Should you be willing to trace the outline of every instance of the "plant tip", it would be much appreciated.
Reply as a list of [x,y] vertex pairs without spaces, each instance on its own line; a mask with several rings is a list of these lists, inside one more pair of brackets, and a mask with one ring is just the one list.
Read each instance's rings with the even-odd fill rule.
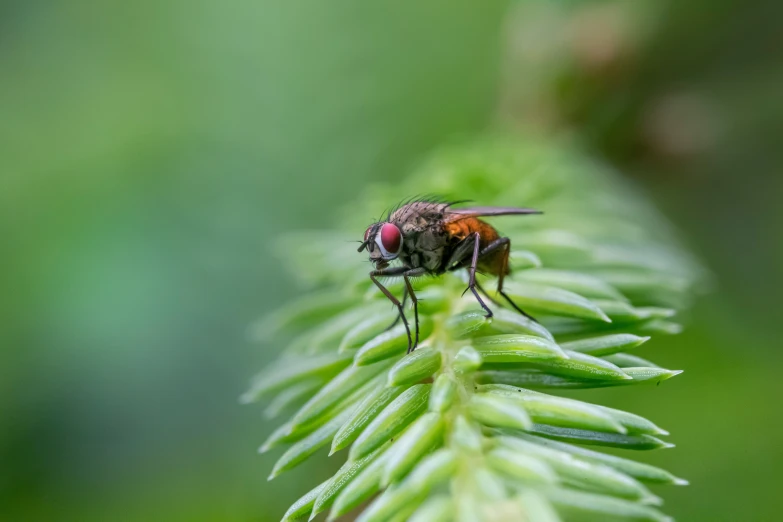
[[[252,326],[254,338],[277,338],[281,333],[299,336],[272,366],[251,380],[249,389],[236,398],[241,405],[271,399],[262,414],[269,419],[289,407],[299,408],[261,443],[259,455],[279,447],[282,454],[267,478],[269,482],[323,450],[343,464],[333,476],[299,498],[281,520],[336,521],[356,510],[357,520],[448,519],[481,512],[484,501],[502,503],[504,513],[489,518],[518,519],[520,515],[555,520],[574,508],[599,520],[635,518],[661,522],[674,520],[658,511],[664,501],[644,484],[690,484],[663,469],[584,446],[646,450],[675,448],[666,431],[639,415],[560,395],[558,391],[660,383],[683,372],[661,367],[628,353],[662,334],[680,331],[666,303],[682,304],[691,279],[683,269],[668,273],[670,246],[663,245],[656,255],[654,240],[648,248],[638,241],[645,221],[616,227],[612,221],[625,218],[627,204],[612,218],[604,199],[562,189],[562,200],[549,200],[568,168],[560,175],[529,175],[543,184],[538,190],[489,194],[490,201],[543,196],[552,211],[578,202],[580,210],[519,227],[520,241],[532,250],[511,251],[511,237],[496,243],[495,258],[480,257],[484,231],[493,229],[475,216],[534,213],[528,209],[505,207],[451,208],[452,203],[413,198],[380,217],[365,231],[361,249],[370,249],[371,277],[341,255],[323,255],[338,236],[296,237],[288,248],[291,260],[317,258],[320,262],[292,267],[308,281],[331,286],[284,307]],[[444,225],[473,234],[456,252],[448,252],[456,242],[438,243],[441,239],[401,233],[405,224],[420,220],[440,231]],[[513,188],[531,163],[504,146],[496,150],[501,167],[489,170]],[[422,247],[438,247],[435,266],[450,266],[437,284],[408,279],[431,272],[416,256]],[[486,292],[468,275],[486,264],[490,276],[498,276],[498,290]],[[508,279],[508,296],[502,291],[503,267],[518,260],[519,268]],[[528,492],[507,486],[506,481],[536,481]],[[462,171],[463,160],[473,165],[473,152],[445,170]],[[482,299],[479,292],[498,307],[495,317]],[[450,490],[455,476],[460,486],[459,496]],[[516,303],[530,310],[543,324],[529,317]],[[611,240],[592,231],[613,230]],[[418,350],[405,354],[413,344],[414,325]],[[404,267],[386,267],[397,257]],[[494,298],[503,297],[519,314]],[[598,213],[582,206],[596,202]],[[473,254],[471,269],[467,265],[469,249]],[[597,221],[581,224],[582,215]],[[668,284],[683,277],[684,285]],[[617,202],[628,198],[621,190]]]

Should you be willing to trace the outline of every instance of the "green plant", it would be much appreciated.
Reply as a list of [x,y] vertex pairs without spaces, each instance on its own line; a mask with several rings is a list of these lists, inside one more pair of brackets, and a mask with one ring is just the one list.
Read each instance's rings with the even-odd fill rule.
[[[304,519],[329,510],[331,519],[347,513],[379,494],[357,519],[362,521],[597,520],[661,521],[669,519],[654,507],[661,502],[644,484],[686,484],[660,468],[583,447],[587,445],[644,450],[670,447],[660,437],[669,434],[644,417],[556,395],[559,390],[658,383],[681,373],[659,367],[633,353],[653,335],[677,333],[676,311],[686,307],[695,282],[701,277],[699,267],[680,247],[667,224],[635,190],[604,167],[570,150],[512,137],[493,137],[440,150],[402,185],[376,187],[359,199],[367,222],[347,218],[342,232],[303,233],[283,238],[281,247],[305,283],[319,289],[279,311],[258,325],[260,335],[296,334],[277,362],[257,376],[243,400],[273,397],[266,411],[272,417],[291,407],[301,406],[262,446],[261,452],[287,444],[269,479],[303,462],[323,446],[347,454],[346,462],[331,479],[311,490],[292,506],[282,520]],[[371,218],[397,199],[423,191],[459,199],[468,197],[481,204],[534,206],[547,212],[543,217],[498,218],[495,222],[512,241],[514,271],[506,288],[516,302],[541,320],[541,325],[499,308],[493,321],[486,320],[472,298],[461,296],[466,280],[460,275],[418,279],[423,342],[413,354],[405,355],[407,340],[401,325],[384,332],[395,316],[390,304],[368,281],[366,258],[351,247]],[[400,295],[403,287],[391,281],[388,288]]]

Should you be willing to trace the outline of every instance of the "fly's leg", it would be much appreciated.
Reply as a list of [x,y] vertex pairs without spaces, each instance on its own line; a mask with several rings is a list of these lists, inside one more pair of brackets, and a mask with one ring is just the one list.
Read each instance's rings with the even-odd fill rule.
[[456,245],[448,261],[444,266],[446,270],[452,271],[463,268],[467,268],[470,257],[474,249],[474,240],[470,235]]
[[[395,327],[399,322],[401,317],[403,317],[399,314],[398,313],[394,320],[384,331],[388,331]],[[405,306],[408,296],[408,290],[407,285],[404,289],[402,304],[403,310]]]
[[478,281],[476,281],[476,287],[479,291],[482,294],[492,303],[497,306],[502,306],[499,302],[488,293]]
[[477,289],[487,297],[493,303],[498,304],[483,289],[479,284],[475,277],[475,273],[477,268],[477,261],[481,254],[479,251],[480,245],[480,234],[474,233],[463,240],[457,245],[445,266],[447,271],[452,271],[467,268],[470,276],[470,282],[463,295],[469,290],[471,290],[481,306],[487,313],[486,317],[490,318],[494,315],[477,293]]
[[535,322],[539,322],[523,310],[503,291],[503,284],[506,273],[508,269],[508,265],[510,254],[510,239],[506,237],[502,237],[492,242],[480,252],[479,257],[490,254],[500,249],[504,249],[503,257],[501,259],[501,265],[498,280],[497,292],[518,312],[525,317]]
[[397,267],[393,268],[380,270],[374,270],[368,275],[372,281],[393,304],[397,307],[399,315],[402,320],[405,327],[408,339],[408,352],[412,351],[412,338],[408,322],[404,314],[402,303],[384,286],[378,281],[377,277],[398,277],[409,270],[405,267]]
[[403,275],[406,287],[406,295],[410,295],[413,305],[415,320],[415,341],[412,347],[409,347],[408,354],[415,350],[419,342],[419,327],[418,304],[418,300],[409,278],[419,276],[426,273],[426,269],[422,268],[418,268],[407,271]]
[[474,295],[481,307],[485,310],[487,319],[492,318],[493,317],[493,313],[489,307],[484,302],[481,298],[477,290],[476,273],[480,251],[480,237],[479,233],[474,233],[474,244],[473,253],[470,266],[468,270],[469,272],[469,283],[468,288]]

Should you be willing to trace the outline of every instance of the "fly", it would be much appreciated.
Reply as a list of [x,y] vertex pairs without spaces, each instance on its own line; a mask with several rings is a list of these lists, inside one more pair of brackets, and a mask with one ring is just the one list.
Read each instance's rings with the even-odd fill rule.
[[[376,222],[366,229],[359,253],[366,248],[375,267],[369,274],[370,279],[397,308],[398,316],[392,326],[402,319],[408,338],[408,353],[416,349],[419,341],[418,303],[410,279],[422,275],[438,275],[466,268],[469,276],[468,290],[472,292],[489,319],[494,315],[481,296],[479,291],[492,301],[476,280],[476,271],[498,276],[497,292],[520,314],[535,320],[514,303],[503,290],[503,280],[509,273],[510,238],[501,236],[494,227],[478,218],[487,216],[542,214],[538,210],[510,207],[484,207],[452,208],[457,202],[415,200],[406,203],[389,213],[385,221]],[[402,303],[379,281],[378,277],[404,277],[405,287]],[[408,295],[412,300],[415,319],[415,341],[412,337],[410,328],[404,312],[404,304]],[[389,267],[390,261],[399,259],[402,266]]]

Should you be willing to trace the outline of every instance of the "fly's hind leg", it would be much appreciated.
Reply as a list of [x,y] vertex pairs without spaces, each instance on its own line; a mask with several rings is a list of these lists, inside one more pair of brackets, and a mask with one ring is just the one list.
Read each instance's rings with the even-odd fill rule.
[[486,297],[491,303],[497,306],[502,306],[501,303],[491,296],[477,280],[476,283],[476,287],[480,293]]
[[536,319],[528,314],[517,305],[503,290],[503,284],[506,273],[508,270],[508,266],[510,254],[510,239],[506,237],[501,237],[491,243],[480,252],[480,257],[490,254],[500,249],[504,249],[503,256],[501,259],[501,264],[498,279],[497,291],[518,313],[535,322],[539,322]]
[[469,284],[463,295],[469,290],[473,293],[476,299],[486,314],[487,319],[493,317],[493,313],[480,296],[478,291],[481,291],[490,301],[495,302],[483,289],[478,283],[476,279],[476,272],[479,258],[481,254],[480,243],[480,236],[477,231],[464,239],[457,246],[445,266],[447,271],[453,271],[466,268],[469,274]]
[[480,237],[479,233],[474,233],[474,244],[473,253],[470,266],[468,270],[469,274],[469,283],[468,288],[474,295],[479,304],[486,313],[486,319],[492,318],[494,314],[481,298],[477,289],[476,272],[480,255]]

